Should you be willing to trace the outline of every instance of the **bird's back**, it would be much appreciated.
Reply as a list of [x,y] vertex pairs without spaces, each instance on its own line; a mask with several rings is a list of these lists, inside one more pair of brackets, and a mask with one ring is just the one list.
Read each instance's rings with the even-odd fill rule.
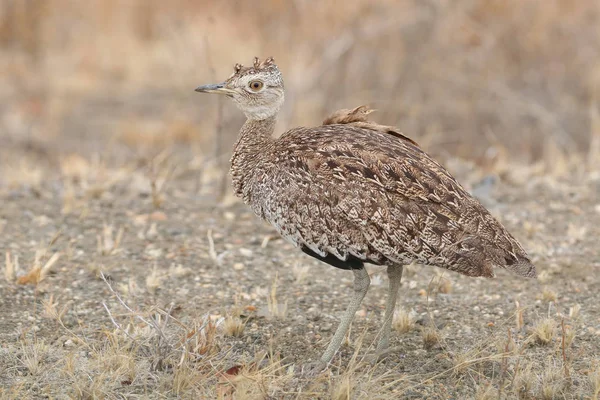
[[508,231],[438,163],[394,128],[366,121],[367,108],[339,111],[326,120],[322,126],[311,128],[296,128],[285,133],[263,152],[250,177],[248,199],[255,212],[271,223],[283,236],[296,245],[305,247],[322,257],[332,255],[342,260],[353,258],[377,264],[406,264],[413,261],[441,267],[471,276],[494,276],[493,267],[502,267],[528,277],[535,276],[535,269],[524,250]]

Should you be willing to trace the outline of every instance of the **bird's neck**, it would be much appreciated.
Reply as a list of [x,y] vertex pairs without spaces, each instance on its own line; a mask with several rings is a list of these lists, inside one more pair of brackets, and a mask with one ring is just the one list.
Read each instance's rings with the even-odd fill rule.
[[234,148],[234,153],[250,153],[253,159],[259,154],[262,148],[273,140],[272,135],[273,134],[276,120],[276,116],[272,116],[265,119],[258,120],[248,119],[241,128],[237,141]]
[[241,128],[233,153],[231,160],[231,172],[235,193],[239,196],[243,196],[245,201],[247,196],[244,189],[246,185],[251,178],[260,156],[274,139],[272,137],[275,128],[276,116],[272,116],[265,119],[259,120],[248,119]]

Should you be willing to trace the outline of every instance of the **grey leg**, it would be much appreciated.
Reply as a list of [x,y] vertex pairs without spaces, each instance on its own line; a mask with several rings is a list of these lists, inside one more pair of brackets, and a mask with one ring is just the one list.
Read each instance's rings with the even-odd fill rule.
[[376,353],[381,353],[388,347],[390,334],[398,293],[400,287],[403,268],[402,266],[388,266],[387,271],[389,283],[388,297],[384,317],[384,321],[381,332],[381,335],[377,345]]
[[328,364],[340,347],[354,317],[359,308],[361,303],[367,292],[370,284],[370,278],[365,268],[353,269],[354,277],[354,292],[352,298],[348,307],[342,318],[340,323],[330,343],[321,358],[321,362]]

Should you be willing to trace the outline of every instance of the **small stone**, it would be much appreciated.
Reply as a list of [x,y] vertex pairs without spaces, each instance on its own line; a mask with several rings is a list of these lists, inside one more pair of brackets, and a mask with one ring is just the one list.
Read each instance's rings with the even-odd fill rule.
[[239,271],[239,270],[243,270],[245,267],[243,263],[236,263],[233,265],[233,269]]
[[249,249],[244,248],[240,248],[239,251],[242,256],[247,257],[252,257],[253,255],[253,251]]
[[320,329],[320,330],[325,332],[330,331],[331,331],[332,327],[332,325],[331,323],[327,323],[323,325],[322,325]]
[[162,249],[158,248],[147,248],[146,250],[146,254],[150,257],[155,259],[161,257],[161,256],[163,253]]
[[63,344],[64,347],[72,347],[74,346],[74,342],[70,339],[66,340]]
[[167,220],[167,217],[165,213],[161,211],[155,211],[150,215],[150,219],[154,221],[163,221]]

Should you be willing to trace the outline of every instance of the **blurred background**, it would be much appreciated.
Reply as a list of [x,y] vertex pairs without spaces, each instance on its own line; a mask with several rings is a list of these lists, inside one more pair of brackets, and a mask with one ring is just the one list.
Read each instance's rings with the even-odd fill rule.
[[367,104],[378,110],[373,120],[398,127],[444,163],[459,158],[488,173],[506,176],[519,165],[535,165],[539,173],[565,175],[576,169],[581,172],[597,168],[600,155],[600,2],[596,0],[489,0],[318,1],[298,0],[233,1],[171,0],[0,0],[0,186],[35,185],[59,175],[82,179],[93,174],[98,181],[110,179],[124,166],[154,171],[149,164],[170,161],[174,167],[164,174],[198,173],[210,181],[226,169],[232,143],[244,118],[229,102],[193,92],[195,86],[224,80],[231,74],[234,63],[251,64],[253,56],[274,56],[284,75],[288,99],[279,122],[279,131],[300,125],[318,125],[333,110]]

